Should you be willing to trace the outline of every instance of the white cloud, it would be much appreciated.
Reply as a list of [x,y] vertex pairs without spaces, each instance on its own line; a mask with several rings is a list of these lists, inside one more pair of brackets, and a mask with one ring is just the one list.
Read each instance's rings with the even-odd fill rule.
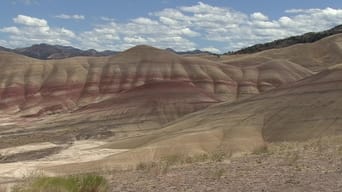
[[169,26],[174,26],[178,25],[178,22],[175,20],[167,17],[161,16],[159,19],[161,23]]
[[216,48],[211,46],[212,47],[208,47],[202,48],[199,50],[211,52],[214,53],[220,53],[221,51],[220,50]]
[[320,9],[288,9],[290,10],[285,10],[285,13],[294,13],[292,14],[304,13],[308,14],[313,13],[318,11],[318,12],[322,10]]
[[279,24],[283,26],[289,26],[293,24],[293,20],[290,18],[286,16],[284,16],[279,19]]
[[251,14],[251,18],[255,20],[259,20],[263,21],[268,20],[268,17],[262,13],[258,12],[254,12],[256,13]]
[[185,11],[183,12],[198,13],[208,13],[221,12],[225,10],[225,9],[218,7],[211,6],[202,2],[200,2],[196,5],[192,6],[185,6],[180,8],[180,10]]
[[19,34],[20,32],[20,31],[17,27],[13,26],[11,27],[7,27],[0,29],[1,33],[2,32],[14,34]]
[[[237,49],[257,43],[260,43],[303,33],[311,31],[318,31],[327,29],[341,23],[342,10],[330,8],[322,9],[294,10],[287,10],[286,13],[292,13],[289,15],[285,15],[276,20],[270,20],[268,16],[260,12],[255,12],[249,16],[246,14],[228,8],[216,7],[200,2],[199,4],[187,7],[182,7],[178,9],[168,9],[164,11],[161,11],[156,14],[160,20],[171,25],[181,24],[190,29],[194,29],[199,33],[200,33],[203,40],[215,41],[225,43],[229,49]],[[178,17],[176,17],[171,13],[177,13]],[[220,51],[228,51],[226,50],[222,50],[223,46]]]
[[[194,49],[196,44],[185,38],[188,37],[193,37],[199,34],[187,28],[174,29],[167,26],[159,23],[158,21],[147,18],[138,18],[132,20],[128,23],[117,23],[113,22],[105,24],[98,26],[92,30],[81,33],[79,40],[83,46],[80,47],[86,47],[91,45],[91,47],[101,50],[108,49],[123,50],[135,45],[142,44],[147,44],[158,47],[163,48],[176,48],[183,51],[193,49]],[[110,33],[114,38],[110,39],[106,38]]]
[[200,36],[200,34],[198,32],[194,31],[187,27],[183,27],[185,28],[179,28],[181,29],[171,31],[170,34],[181,35],[187,36],[189,37],[193,37]]
[[[175,8],[168,8],[129,20],[126,22],[121,22],[109,17],[101,17],[101,24],[97,24],[92,29],[75,34],[73,31],[63,28],[50,27],[46,20],[22,15],[18,15],[14,20],[15,25],[1,28],[0,32],[9,34],[9,39],[5,41],[12,46],[34,43],[35,42],[51,42],[64,44],[68,44],[86,49],[93,48],[101,50],[109,49],[122,50],[138,44],[147,44],[163,48],[170,48],[180,51],[184,51],[202,48],[212,52],[225,52],[255,44],[274,40],[313,31],[321,31],[332,27],[341,24],[342,18],[342,9],[327,8],[323,9],[296,9],[286,10],[280,18],[271,18],[264,13],[260,12],[248,14],[234,10],[230,8],[213,6],[202,2],[191,6],[186,6]],[[82,18],[81,15],[59,15],[65,18]],[[213,44],[218,45],[218,47],[207,46]]]
[[9,47],[9,46],[6,40],[1,40],[0,38],[0,46],[5,47]]
[[136,36],[134,37],[125,37],[124,40],[125,42],[135,44],[145,44],[149,41],[148,40],[140,36]]
[[80,20],[84,20],[85,18],[85,16],[84,15],[74,14],[75,15],[59,14],[61,15],[57,15],[54,17],[61,19],[69,19]]
[[1,28],[0,32],[8,33],[9,37],[6,41],[8,46],[13,47],[21,47],[39,43],[59,44],[66,45],[71,45],[71,40],[76,36],[74,32],[70,30],[63,28],[51,28],[48,24],[46,20],[28,16],[23,15],[19,15],[13,19],[14,23],[18,26],[13,26]]
[[273,28],[277,28],[279,27],[279,23],[277,22],[267,21],[255,20],[257,21],[253,21],[252,24],[254,27],[259,28],[268,29]]
[[119,26],[114,22],[110,22],[112,23],[106,23],[106,24],[102,26],[98,26],[92,30],[91,31],[87,31],[80,33],[76,39],[77,39],[79,47],[81,47],[85,49],[91,49],[89,48],[101,50],[110,49],[116,50],[116,42],[122,40],[119,36],[118,31]]
[[138,17],[140,18],[133,19],[132,22],[137,24],[146,25],[157,25],[159,24],[158,21],[154,21],[148,18],[142,17]]
[[46,20],[32,17],[23,15],[18,15],[18,16],[13,19],[13,20],[15,23],[29,26],[36,27],[42,27],[47,26],[47,22]]

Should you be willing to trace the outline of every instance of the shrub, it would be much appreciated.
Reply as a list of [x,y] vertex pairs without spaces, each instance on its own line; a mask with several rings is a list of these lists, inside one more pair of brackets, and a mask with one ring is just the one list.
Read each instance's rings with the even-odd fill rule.
[[222,151],[218,150],[219,151],[215,151],[210,154],[210,160],[213,162],[221,162],[225,159],[226,155],[226,153]]
[[92,174],[88,174],[86,175],[78,175],[62,177],[52,177],[40,176],[33,178],[31,178],[22,184],[17,185],[13,188],[13,192],[108,192],[108,185],[106,180],[104,177]]
[[176,155],[172,155],[166,156],[162,158],[161,157],[161,162],[170,166],[178,164],[183,164],[183,163],[185,160],[186,159],[185,156],[183,156],[178,154],[174,154]]
[[268,147],[266,145],[261,147],[260,147],[256,149],[251,153],[255,155],[268,154],[269,152]]
[[204,162],[208,161],[209,157],[209,155],[204,153],[203,154],[199,154],[191,157],[190,156],[188,161],[191,161],[196,163],[199,162]]
[[286,153],[286,154],[283,165],[290,166],[298,166],[297,163],[300,158],[299,152],[297,151],[294,151],[290,152]]

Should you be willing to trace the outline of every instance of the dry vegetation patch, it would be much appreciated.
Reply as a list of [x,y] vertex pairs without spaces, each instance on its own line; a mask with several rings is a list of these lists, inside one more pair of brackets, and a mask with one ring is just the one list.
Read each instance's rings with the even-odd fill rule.
[[170,155],[162,157],[159,161],[143,162],[141,162],[136,166],[136,170],[141,171],[145,171],[154,175],[166,174],[171,168],[179,166],[185,166],[190,165],[195,163],[214,162],[222,162],[228,157],[226,153],[220,150],[218,150],[210,153],[204,153],[198,154],[191,156],[182,154],[178,154]]
[[50,177],[38,175],[39,176],[30,176],[26,178],[24,182],[16,185],[12,188],[12,192],[108,192],[108,187],[107,180],[103,177],[98,175],[92,174],[88,174],[84,175],[74,175],[70,176]]
[[[339,191],[342,187],[342,137],[328,137],[326,138],[316,139],[304,142],[292,142],[270,143],[265,148],[255,151],[251,154],[232,158],[228,155],[224,156],[223,161],[218,154],[203,154],[192,156],[177,155],[162,158],[159,162],[141,163],[134,170],[110,173],[111,178],[110,183],[112,191],[144,191],[153,192],[162,191],[166,192],[185,191],[271,191]],[[216,159],[220,161],[212,161]]]

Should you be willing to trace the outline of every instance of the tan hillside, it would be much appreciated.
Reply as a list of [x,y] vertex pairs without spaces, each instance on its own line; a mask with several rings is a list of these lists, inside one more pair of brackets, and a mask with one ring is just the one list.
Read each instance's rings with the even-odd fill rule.
[[280,59],[295,63],[309,69],[313,71],[320,71],[325,69],[333,65],[338,64],[342,62],[342,34],[338,34],[336,35],[330,36],[313,43],[298,44],[284,48],[267,50],[259,53],[227,56],[222,56],[220,60],[221,61],[228,64],[238,65],[239,66],[252,65]]

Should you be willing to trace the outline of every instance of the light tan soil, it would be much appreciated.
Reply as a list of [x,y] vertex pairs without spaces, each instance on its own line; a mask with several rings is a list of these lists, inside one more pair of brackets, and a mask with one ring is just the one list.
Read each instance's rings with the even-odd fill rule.
[[276,192],[283,191],[311,191],[324,192],[322,191],[336,192],[340,192],[342,188],[342,148],[340,144],[322,144],[318,142],[298,146],[296,143],[276,145],[267,151],[255,154],[232,159],[230,162],[210,162],[176,166],[164,171],[154,169],[119,172],[111,172],[109,177],[112,188],[111,192],[122,191],[170,192],[193,191],[199,192],[204,191],[232,191],[236,192],[257,191],[272,191]]

